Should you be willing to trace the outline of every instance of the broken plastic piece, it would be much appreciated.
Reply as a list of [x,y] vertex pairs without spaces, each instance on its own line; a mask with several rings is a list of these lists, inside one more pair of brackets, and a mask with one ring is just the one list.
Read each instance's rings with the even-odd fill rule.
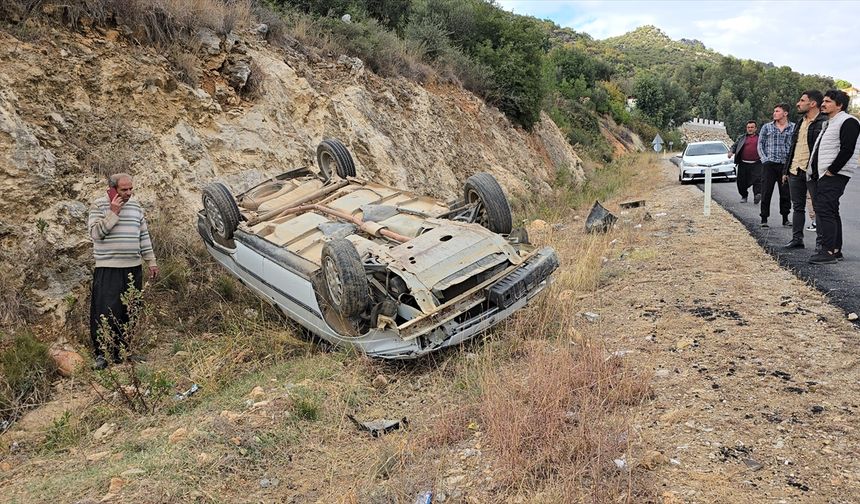
[[588,233],[607,232],[616,221],[617,218],[597,201],[596,201],[589,214],[586,220],[585,228]]
[[418,494],[414,503],[415,504],[432,504],[432,491],[428,490],[422,492]]
[[392,431],[408,426],[408,421],[406,416],[399,420],[383,419],[379,419],[363,422],[356,419],[353,415],[347,414],[347,417],[358,427],[369,432],[374,437],[378,437],[382,434],[386,434]]
[[174,396],[174,400],[178,401],[186,399],[197,392],[200,388],[198,384],[194,383],[188,390],[182,393],[179,393]]
[[619,207],[624,209],[637,208],[645,205],[645,200],[632,200],[634,201],[620,202]]

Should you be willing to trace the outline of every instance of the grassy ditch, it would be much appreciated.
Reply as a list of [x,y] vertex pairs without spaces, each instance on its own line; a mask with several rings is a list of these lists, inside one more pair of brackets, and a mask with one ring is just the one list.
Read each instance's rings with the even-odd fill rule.
[[[583,331],[577,300],[586,299],[611,280],[601,269],[605,257],[613,257],[642,240],[635,227],[645,216],[631,213],[606,235],[586,235],[574,217],[587,211],[587,206],[557,210],[558,219],[531,229],[533,242],[554,246],[563,262],[554,284],[534,302],[480,340],[412,362],[381,362],[343,351],[328,351],[309,342],[213,265],[194,239],[173,235],[167,223],[152,222],[153,236],[163,258],[173,264],[151,290],[154,337],[143,368],[150,376],[161,372],[179,392],[196,382],[201,388],[196,394],[145,413],[130,410],[108,392],[92,406],[58,411],[39,432],[12,452],[4,442],[0,458],[12,467],[3,489],[15,501],[102,499],[116,477],[123,481],[117,500],[130,502],[201,501],[281,501],[295,498],[325,502],[412,502],[419,492],[430,489],[456,502],[470,499],[480,502],[517,499],[527,502],[640,502],[653,497],[648,471],[635,467],[619,470],[614,460],[623,459],[636,439],[630,431],[631,409],[650,397],[648,371],[635,368],[630,362],[605,350],[598,330]],[[612,202],[637,196],[658,166],[644,157],[618,166],[620,183],[592,182],[587,195],[575,196],[573,187],[557,188],[557,199],[543,204],[554,209],[577,197],[587,202],[598,194]],[[408,418],[408,427],[374,439],[347,420],[347,413],[361,420]],[[97,438],[96,431],[107,424],[112,434]]]

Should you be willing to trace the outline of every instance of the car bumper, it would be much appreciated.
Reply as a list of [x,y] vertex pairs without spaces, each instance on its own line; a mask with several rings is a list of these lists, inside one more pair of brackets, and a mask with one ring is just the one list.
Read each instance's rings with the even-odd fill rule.
[[[737,172],[734,165],[725,167],[712,168],[712,180],[735,180],[737,177]],[[705,180],[706,174],[705,175],[706,169],[704,168],[689,167],[689,168],[681,168],[681,180],[687,182],[697,180]]]

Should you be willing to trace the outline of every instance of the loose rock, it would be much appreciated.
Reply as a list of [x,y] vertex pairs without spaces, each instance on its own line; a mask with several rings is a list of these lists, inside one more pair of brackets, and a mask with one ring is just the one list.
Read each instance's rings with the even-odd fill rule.
[[669,462],[669,458],[661,452],[657,451],[651,451],[646,453],[640,461],[639,465],[648,470],[652,470],[661,465],[668,464]]
[[188,436],[188,432],[186,428],[180,427],[170,435],[168,439],[171,444],[175,444],[185,440]]
[[112,494],[118,494],[122,489],[125,483],[123,479],[118,477],[111,478],[108,492]]
[[98,441],[99,440],[104,440],[115,432],[117,425],[114,423],[105,423],[97,429],[93,434],[93,439]]
[[378,390],[382,390],[382,389],[386,388],[389,383],[388,379],[384,375],[380,374],[374,378],[372,382],[372,386]]

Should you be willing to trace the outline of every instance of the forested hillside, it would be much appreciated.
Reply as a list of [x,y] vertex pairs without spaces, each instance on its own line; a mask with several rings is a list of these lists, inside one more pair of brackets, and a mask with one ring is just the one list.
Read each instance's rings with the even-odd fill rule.
[[[664,138],[674,138],[673,127],[694,115],[724,121],[730,134],[738,134],[747,120],[768,121],[775,103],[794,103],[801,92],[810,88],[827,89],[835,86],[831,77],[801,75],[787,67],[724,56],[707,48],[699,40],[673,40],[654,26],[644,26],[622,36],[600,41],[545,20],[513,14],[483,0],[270,0],[271,5],[302,28],[303,43],[336,48],[365,60],[374,71],[386,76],[400,75],[419,82],[458,83],[499,108],[514,122],[529,130],[537,122],[541,110],[546,111],[563,130],[570,142],[592,158],[609,160],[613,153],[604,131],[613,123],[626,126],[648,139],[660,131]],[[624,109],[628,95],[637,98],[637,109]]]
[[793,108],[802,91],[810,89],[826,90],[835,87],[832,77],[799,74],[788,67],[724,56],[705,48],[701,42],[688,40],[674,41],[654,26],[645,26],[624,35],[604,40],[605,45],[616,50],[620,56],[612,59],[618,72],[617,77],[632,78],[632,94],[637,97],[639,107],[657,126],[664,127],[672,120],[677,121],[689,115],[725,121],[728,132],[733,136],[742,132],[746,121],[752,118],[760,122],[770,121],[773,107],[779,103],[786,102]]

